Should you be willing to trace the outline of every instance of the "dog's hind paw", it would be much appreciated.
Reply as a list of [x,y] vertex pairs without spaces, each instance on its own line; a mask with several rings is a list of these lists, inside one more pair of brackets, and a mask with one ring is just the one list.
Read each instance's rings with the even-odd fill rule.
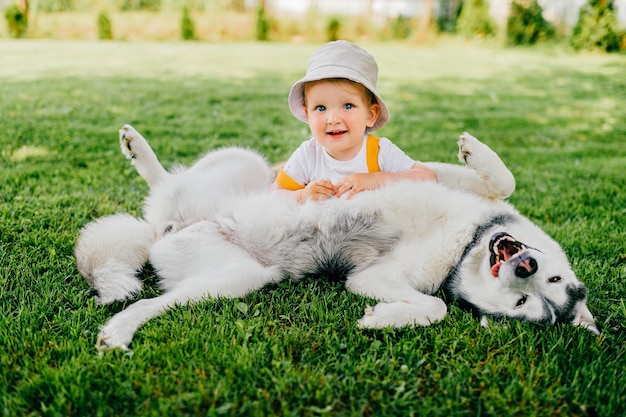
[[156,156],[145,138],[140,134],[131,126],[126,123],[119,131],[119,139],[122,152],[131,162],[136,168],[139,174],[152,186],[161,180],[168,174],[160,164]]
[[123,154],[129,159],[134,159],[136,156],[132,148],[131,143],[134,138],[134,134],[138,134],[132,126],[126,124],[119,130],[119,134],[120,146]]
[[96,348],[100,351],[108,349],[119,349],[127,351],[130,343],[134,334],[134,332],[109,323],[102,327],[98,336],[96,344]]
[[100,333],[98,336],[96,344],[96,349],[99,351],[116,348],[127,351],[129,350],[128,346],[124,344],[120,345],[114,345],[109,341],[109,337]]
[[144,137],[140,134],[130,125],[126,123],[119,131],[120,146],[123,154],[129,159],[133,160],[133,162],[141,155],[146,153],[146,149],[150,149]]

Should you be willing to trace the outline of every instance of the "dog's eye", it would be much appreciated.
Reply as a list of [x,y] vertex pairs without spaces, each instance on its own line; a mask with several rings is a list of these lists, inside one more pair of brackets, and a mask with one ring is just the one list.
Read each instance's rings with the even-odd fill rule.
[[519,308],[525,304],[527,300],[528,296],[524,295],[517,301],[515,308]]
[[553,283],[555,283],[561,281],[562,278],[559,276],[553,276],[548,279],[548,282]]

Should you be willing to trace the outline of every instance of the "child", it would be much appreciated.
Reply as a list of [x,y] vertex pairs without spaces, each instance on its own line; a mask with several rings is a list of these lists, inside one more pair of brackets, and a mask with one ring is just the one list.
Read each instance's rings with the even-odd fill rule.
[[299,202],[339,197],[345,194],[349,199],[360,191],[376,189],[387,183],[405,179],[418,181],[427,180],[436,180],[435,174],[425,166],[413,160],[386,138],[378,138],[368,133],[383,126],[389,120],[389,112],[383,100],[376,92],[378,68],[376,61],[367,51],[347,41],[335,41],[325,45],[311,55],[305,77],[294,84],[289,95],[290,110],[295,117],[309,124],[313,138],[305,142],[293,153],[279,173],[272,187],[275,190],[289,190]]

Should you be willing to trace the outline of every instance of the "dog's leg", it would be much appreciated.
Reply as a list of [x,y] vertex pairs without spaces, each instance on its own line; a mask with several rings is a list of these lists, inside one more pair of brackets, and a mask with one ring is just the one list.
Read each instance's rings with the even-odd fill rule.
[[157,157],[145,139],[131,126],[127,124],[119,132],[120,142],[120,146],[124,155],[131,160],[140,175],[151,187],[157,183],[163,178],[168,175],[166,171],[159,162]]
[[580,326],[587,329],[587,330],[596,335],[600,335],[600,330],[599,330],[593,317],[586,304],[583,302],[577,306],[575,317],[572,323],[575,326]]
[[492,194],[491,198],[501,199],[509,196],[515,191],[515,179],[513,175],[498,155],[486,145],[465,131],[460,137],[458,142],[459,150],[458,156],[461,161],[467,164],[467,166],[475,171],[485,180],[485,184],[489,189],[488,193]]
[[426,163],[435,173],[439,182],[451,188],[465,191],[492,199],[503,199],[510,196],[515,191],[515,179],[513,175],[496,153],[469,133],[465,132],[460,137],[458,142],[459,148],[458,156],[461,162],[465,163],[467,167],[449,164],[437,163]]
[[97,350],[109,348],[119,348],[127,350],[135,332],[141,325],[150,319],[161,314],[178,303],[182,304],[193,300],[194,294],[183,294],[175,292],[166,292],[160,296],[148,299],[142,299],[132,304],[127,308],[113,316],[100,330],[96,345]]
[[[230,289],[229,294],[212,294],[194,286],[186,286],[184,284],[157,297],[139,300],[114,316],[101,328],[96,345],[96,349],[119,348],[127,351],[135,333],[140,326],[151,319],[160,315],[176,305],[182,305],[213,296],[225,296],[232,298],[243,296],[249,292],[249,287],[244,291],[236,291],[236,284]],[[256,288],[261,289],[262,285]]]
[[111,318],[101,329],[96,346],[99,350],[110,348],[116,348],[127,349],[137,329],[144,323],[168,310],[177,304],[184,304],[198,301],[205,298],[218,297],[237,298],[259,289],[270,283],[279,281],[282,277],[281,271],[276,267],[264,267],[249,258],[234,262],[222,271],[214,270],[207,272],[210,276],[203,275],[188,277],[178,282],[175,286],[171,287],[163,294],[155,298],[139,300]]
[[388,261],[379,263],[349,277],[345,285],[351,292],[381,300],[376,306],[366,308],[364,316],[358,321],[359,327],[368,328],[400,327],[407,326],[427,326],[444,318],[447,313],[447,307],[444,301],[436,297],[422,293],[413,288],[407,280],[403,278],[404,274],[395,262]]

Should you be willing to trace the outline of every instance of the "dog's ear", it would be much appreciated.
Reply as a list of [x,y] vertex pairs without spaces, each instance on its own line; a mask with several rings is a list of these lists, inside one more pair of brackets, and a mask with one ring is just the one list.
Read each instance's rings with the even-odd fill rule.
[[600,335],[600,332],[591,313],[585,303],[581,302],[578,307],[574,320],[571,322],[576,326],[580,326],[585,328],[589,331],[596,335]]

